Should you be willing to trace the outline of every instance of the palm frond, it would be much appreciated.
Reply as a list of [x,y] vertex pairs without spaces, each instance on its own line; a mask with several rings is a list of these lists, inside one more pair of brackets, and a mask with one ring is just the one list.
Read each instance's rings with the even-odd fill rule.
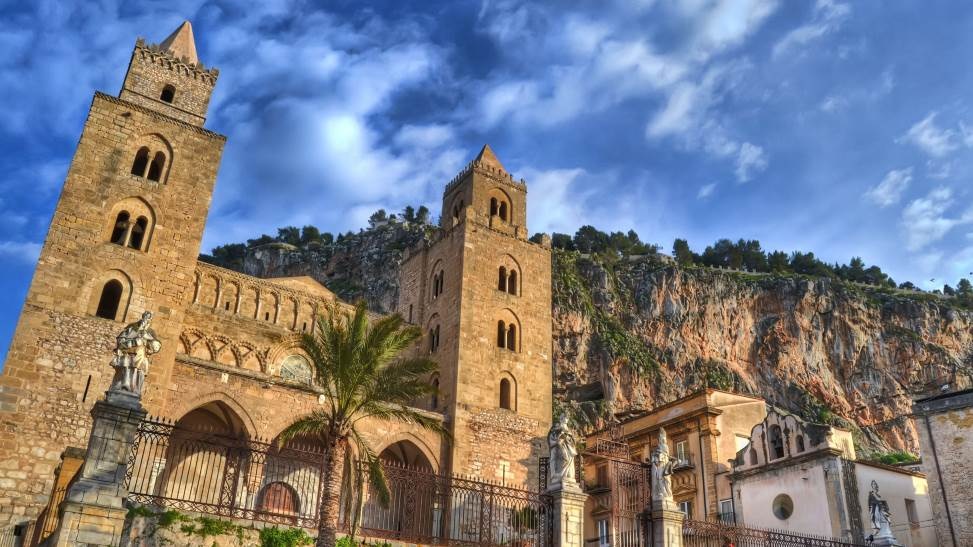
[[282,430],[277,439],[278,446],[282,446],[287,442],[297,437],[308,436],[319,436],[326,439],[330,439],[333,434],[333,423],[329,414],[322,411],[315,411],[310,414],[300,417]]

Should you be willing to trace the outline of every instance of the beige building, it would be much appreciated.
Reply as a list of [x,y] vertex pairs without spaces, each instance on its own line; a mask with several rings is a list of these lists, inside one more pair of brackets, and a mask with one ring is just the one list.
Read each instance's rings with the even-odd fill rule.
[[[584,455],[585,490],[589,495],[586,509],[585,538],[593,541],[616,535],[629,525],[617,519],[620,509],[635,502],[629,499],[631,489],[625,482],[626,466],[612,463],[614,457],[629,461],[646,462],[657,441],[659,427],[666,428],[671,456],[681,461],[674,471],[672,482],[674,500],[690,518],[701,520],[720,518],[733,521],[734,504],[729,476],[732,470],[729,463],[740,448],[749,442],[750,430],[766,416],[766,402],[762,399],[710,389],[706,389],[622,422],[612,432],[599,432],[586,438],[587,451]],[[618,442],[622,450],[609,451],[602,448]]]
[[[89,433],[91,407],[107,388],[113,374],[109,363],[116,333],[149,310],[163,349],[154,356],[143,403],[151,414],[177,421],[177,425],[242,439],[273,439],[291,420],[324,404],[323,393],[311,383],[309,363],[299,348],[300,333],[314,329],[314,318],[336,296],[311,278],[259,279],[198,262],[200,245],[225,138],[204,128],[210,97],[220,72],[198,61],[191,27],[188,22],[157,46],[137,40],[119,96],[96,93],[70,166],[0,378],[0,526],[30,520],[46,505],[61,455],[67,447],[84,447]],[[536,460],[547,450],[543,440],[551,421],[551,289],[549,244],[533,244],[526,239],[526,184],[511,177],[487,147],[446,187],[443,198],[443,224],[430,243],[412,251],[402,269],[400,312],[427,333],[419,350],[440,362],[440,375],[429,380],[441,389],[441,396],[416,404],[445,422],[452,432],[452,444],[403,423],[374,423],[367,427],[367,440],[375,451],[404,463],[505,481],[509,484],[536,484]]]
[[908,469],[857,460],[851,433],[831,426],[807,423],[794,416],[771,410],[750,432],[750,442],[738,452],[730,479],[733,485],[737,521],[744,525],[787,530],[792,532],[823,535],[860,541],[874,533],[867,505],[873,481],[878,485],[881,497],[888,502],[892,518],[892,530],[898,540],[908,547],[930,547],[937,545],[925,475]]
[[973,545],[973,389],[943,394],[916,401],[913,407],[917,428],[920,434],[920,450],[923,470],[929,478],[930,497],[933,509],[939,545],[946,547]]

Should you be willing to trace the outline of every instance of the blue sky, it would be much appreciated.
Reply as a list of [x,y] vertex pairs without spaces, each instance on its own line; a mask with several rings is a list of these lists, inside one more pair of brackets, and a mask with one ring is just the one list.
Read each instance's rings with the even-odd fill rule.
[[373,210],[425,204],[438,213],[442,186],[488,141],[513,174],[529,181],[529,231],[572,231],[585,222],[606,230],[636,229],[643,239],[670,248],[673,237],[686,237],[697,251],[720,237],[759,239],[767,249],[813,251],[825,260],[846,262],[854,255],[881,266],[898,281],[911,280],[928,288],[973,272],[973,98],[969,53],[973,48],[973,2],[870,2],[755,0],[602,0],[597,2],[457,1],[261,1],[69,2],[0,0],[0,88],[4,102],[0,123],[0,356],[5,352],[94,90],[118,92],[136,36],[158,43],[185,18],[193,22],[200,60],[221,70],[207,126],[229,137],[203,247],[249,238],[283,225],[312,223],[331,231],[358,229]]

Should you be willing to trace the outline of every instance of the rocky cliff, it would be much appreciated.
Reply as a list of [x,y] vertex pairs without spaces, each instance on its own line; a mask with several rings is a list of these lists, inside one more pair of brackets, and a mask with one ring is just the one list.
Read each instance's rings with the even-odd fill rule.
[[[860,448],[867,451],[894,448],[917,452],[917,435],[910,421],[911,397],[950,382],[967,384],[973,367],[973,314],[932,295],[872,287],[798,275],[780,276],[677,266],[659,256],[629,258],[584,256],[574,252],[554,250],[554,389],[559,401],[597,424],[611,413],[624,414],[668,402],[705,386],[759,395],[775,405],[816,421],[825,421],[853,429]],[[428,225],[393,223],[353,235],[336,244],[305,249],[276,244],[249,250],[245,263],[246,273],[265,277],[311,275],[347,300],[366,299],[375,311],[391,311],[398,296],[397,267],[402,251],[427,235]]]

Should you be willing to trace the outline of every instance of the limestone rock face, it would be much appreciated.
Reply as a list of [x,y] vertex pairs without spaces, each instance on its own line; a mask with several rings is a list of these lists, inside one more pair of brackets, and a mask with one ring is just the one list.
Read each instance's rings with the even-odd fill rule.
[[347,236],[332,245],[312,245],[304,249],[281,243],[273,243],[248,250],[244,263],[244,273],[260,277],[283,277],[307,275],[322,283],[345,301],[354,302],[365,299],[373,312],[390,313],[396,308],[399,290],[399,266],[404,251],[418,243],[432,227],[426,224],[403,222],[392,222]]
[[820,278],[765,275],[697,268],[684,269],[656,259],[620,260],[614,265],[559,251],[555,256],[554,279],[555,382],[569,400],[574,395],[599,391],[575,386],[602,386],[602,393],[617,392],[607,406],[616,410],[656,406],[707,386],[758,395],[777,406],[816,421],[827,421],[851,429],[864,451],[893,448],[918,452],[918,435],[909,418],[912,397],[950,382],[968,385],[973,367],[973,312],[951,308],[949,301],[928,295],[848,284]]
[[[824,421],[851,429],[861,450],[905,449],[917,453],[918,437],[910,418],[911,398],[949,382],[968,386],[973,368],[973,314],[932,295],[866,287],[820,278],[752,274],[700,268],[681,268],[659,257],[598,259],[555,250],[553,268],[554,389],[557,403],[577,406],[597,426],[611,411],[619,415],[664,404],[706,386],[759,395],[774,405],[815,421]],[[286,245],[261,246],[247,253],[246,273],[266,277],[311,275],[349,302],[364,298],[375,312],[393,311],[398,295],[398,267],[404,250],[425,237],[428,226],[394,223],[355,234],[334,245],[302,250]]]

